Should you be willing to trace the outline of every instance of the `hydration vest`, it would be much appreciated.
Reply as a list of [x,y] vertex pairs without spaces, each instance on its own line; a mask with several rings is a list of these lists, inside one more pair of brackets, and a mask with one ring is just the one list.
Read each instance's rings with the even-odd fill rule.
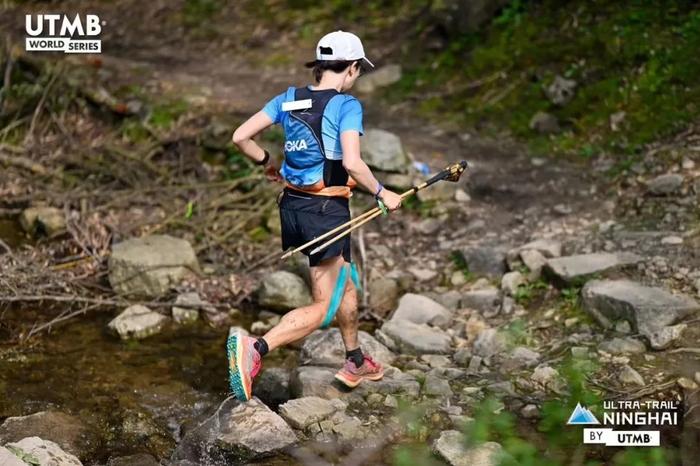
[[301,88],[289,87],[281,109],[289,114],[283,125],[285,136],[284,152],[285,158],[280,172],[290,188],[315,194],[332,196],[351,197],[350,190],[355,184],[343,166],[342,157],[335,159],[327,156],[324,146],[322,134],[322,124],[324,111],[330,100],[341,93],[333,89],[312,91],[305,87]]

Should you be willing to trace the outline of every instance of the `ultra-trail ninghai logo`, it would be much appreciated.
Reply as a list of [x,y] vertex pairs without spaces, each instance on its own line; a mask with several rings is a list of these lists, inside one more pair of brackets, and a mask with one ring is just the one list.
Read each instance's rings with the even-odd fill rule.
[[66,14],[38,14],[36,15],[25,15],[25,28],[27,35],[25,39],[25,50],[29,52],[95,53],[101,53],[101,41],[98,37],[101,32],[103,23],[98,15],[88,14],[82,16],[77,13],[72,19]]
[[[648,400],[646,401],[603,401],[603,420],[602,425],[606,427],[583,428],[583,444],[602,444],[608,446],[660,446],[660,427],[678,425],[679,413],[679,403],[675,401],[669,401]],[[578,403],[567,421],[567,425],[601,425],[601,423],[589,409]],[[627,426],[635,430],[616,430],[611,427]],[[658,430],[646,430],[650,427],[654,427]]]

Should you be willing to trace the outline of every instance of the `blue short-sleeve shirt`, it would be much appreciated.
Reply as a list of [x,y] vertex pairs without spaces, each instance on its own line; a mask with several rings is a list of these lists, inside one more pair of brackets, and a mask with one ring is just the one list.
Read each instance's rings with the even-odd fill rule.
[[[358,131],[361,136],[364,132],[362,123],[363,117],[363,111],[361,103],[355,97],[345,94],[339,94],[332,97],[325,108],[321,128],[323,143],[327,158],[335,160],[342,160],[342,149],[340,139],[340,134],[345,131]],[[286,91],[272,98],[262,109],[275,124],[284,124],[284,119],[288,117],[288,113],[281,110],[281,106],[285,99]]]

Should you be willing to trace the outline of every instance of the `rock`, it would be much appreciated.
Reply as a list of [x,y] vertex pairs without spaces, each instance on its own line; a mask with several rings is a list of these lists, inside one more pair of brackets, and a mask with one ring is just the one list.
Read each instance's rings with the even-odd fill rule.
[[27,464],[23,461],[11,451],[4,447],[0,446],[0,465],[7,466],[27,466]]
[[466,203],[471,201],[471,197],[465,190],[457,188],[455,192],[455,200],[459,203]]
[[362,144],[362,158],[370,167],[391,172],[407,172],[410,162],[404,150],[400,138],[396,135],[390,132],[379,129],[367,129],[364,134]]
[[556,116],[546,112],[539,111],[533,115],[529,123],[529,128],[541,134],[554,134],[560,132],[561,130],[558,120]]
[[290,370],[280,367],[263,368],[263,370],[253,385],[253,395],[258,398],[266,405],[276,410],[279,405],[288,401],[291,397],[290,390]]
[[433,446],[434,451],[447,461],[452,466],[499,466],[502,456],[502,448],[500,444],[493,442],[488,442],[474,446],[468,447],[464,434],[455,430],[450,430],[441,432],[439,438],[434,441]]
[[310,396],[291,400],[279,406],[279,413],[292,427],[304,430],[311,424],[321,421],[331,416],[337,411],[344,411],[346,405],[341,401],[336,399],[332,401],[318,397]]
[[398,347],[395,341],[380,329],[376,329],[374,335],[378,342],[382,343],[384,345],[391,351],[396,352],[398,351]]
[[[437,183],[433,185],[428,189],[418,191],[417,196],[421,202],[434,202],[438,203],[440,202],[451,201],[456,198],[457,191],[460,185],[457,183],[443,182],[445,183]],[[435,175],[435,173],[432,173],[424,178],[423,181]]]
[[399,299],[400,289],[398,282],[392,278],[383,277],[378,279],[369,281],[367,285],[368,291],[368,301],[371,308],[380,315],[385,315],[390,311],[396,308]]
[[527,278],[528,281],[533,282],[539,279],[541,275],[542,269],[548,260],[537,250],[525,250],[520,253],[521,259],[529,271]]
[[610,115],[609,120],[611,130],[615,132],[620,130],[623,123],[626,117],[626,111],[618,111]]
[[199,316],[199,309],[209,305],[207,302],[202,301],[198,293],[194,292],[179,294],[176,299],[175,304],[172,309],[172,316],[174,321],[179,324],[191,323],[197,320]]
[[623,384],[628,385],[633,385],[644,386],[645,382],[641,375],[634,369],[628,365],[624,365],[620,372],[619,379]]
[[355,441],[366,437],[366,433],[363,428],[362,423],[359,419],[345,415],[339,418],[332,428],[333,433],[336,434],[337,442],[344,443]]
[[378,88],[388,86],[400,80],[402,75],[402,70],[400,65],[396,64],[390,64],[379,68],[361,77],[357,82],[357,91],[364,93],[370,93]]
[[428,292],[424,295],[433,300],[437,302],[446,308],[449,309],[451,314],[460,307],[461,295],[460,291],[454,290],[450,290],[445,292]]
[[387,395],[384,401],[384,406],[390,408],[390,409],[394,409],[398,408],[398,401],[396,397],[392,395]]
[[679,236],[671,235],[672,236],[667,236],[661,239],[661,244],[664,245],[680,245],[684,242],[683,238]]
[[538,252],[547,258],[561,257],[562,247],[561,242],[550,239],[538,239],[525,244],[519,247],[509,250],[507,254],[507,259],[509,262],[517,259],[523,251],[533,250]]
[[434,270],[418,267],[411,267],[407,270],[420,282],[425,282],[430,281],[437,277],[438,273]]
[[471,359],[472,355],[470,348],[461,348],[452,356],[456,364],[463,367],[467,367]]
[[694,381],[689,378],[685,377],[679,377],[676,382],[679,386],[685,390],[697,390],[698,388],[698,384]]
[[572,284],[578,281],[583,280],[592,275],[599,274],[615,269],[626,266],[634,265],[643,260],[640,256],[630,253],[609,253],[601,252],[548,259],[545,267],[545,271],[558,281],[567,284]]
[[402,320],[409,321],[418,324],[431,323],[437,316],[449,322],[452,318],[452,312],[440,304],[425,296],[411,293],[408,293],[401,297],[398,307],[391,316],[391,321]]
[[424,394],[431,396],[452,396],[453,393],[447,380],[432,374],[428,374],[426,377],[423,389]]
[[473,354],[484,359],[488,359],[495,355],[503,352],[506,348],[507,344],[505,336],[497,331],[496,329],[490,328],[485,330],[478,334],[473,346]]
[[676,325],[664,327],[653,335],[652,347],[656,349],[661,349],[668,348],[674,342],[680,339],[687,326],[686,324],[678,324]]
[[390,337],[402,351],[412,354],[423,354],[427,353],[440,354],[445,354],[449,353],[451,340],[450,336],[445,333],[426,324],[417,324],[407,320],[393,319],[384,323],[381,330]]
[[481,275],[493,278],[500,278],[506,271],[505,257],[506,259],[505,249],[489,246],[477,246],[465,250],[463,254],[468,266],[470,272],[477,275]]
[[535,383],[539,385],[543,388],[558,392],[561,390],[563,384],[560,376],[557,370],[547,365],[543,365],[536,367],[530,379]]
[[619,333],[625,334],[629,334],[633,331],[632,330],[630,323],[626,320],[622,320],[615,323],[615,331]]
[[[300,364],[306,365],[340,367],[345,363],[345,349],[340,332],[338,328],[332,328],[327,330],[316,330],[304,340],[301,350],[300,357]],[[359,331],[358,336],[359,342],[363,352],[372,356],[375,360],[380,362],[385,365],[391,365],[397,357],[383,345],[370,335],[363,331]]]
[[450,361],[449,357],[442,355],[437,355],[425,354],[420,357],[421,360],[427,363],[430,367],[435,368],[441,368],[449,366],[451,361]]
[[526,418],[527,419],[534,419],[539,417],[540,413],[539,409],[537,405],[531,404],[527,404],[522,408],[520,412],[522,417]]
[[136,454],[127,456],[112,458],[108,461],[106,466],[158,466],[161,464],[154,457],[149,454],[145,454]]
[[123,339],[142,339],[150,336],[159,333],[168,320],[165,316],[151,310],[145,306],[137,304],[129,307],[108,323],[108,328],[117,334]]
[[606,352],[614,355],[619,354],[637,354],[644,353],[646,349],[644,343],[629,337],[624,338],[614,338],[610,340],[602,342],[599,346],[599,349]]
[[501,366],[501,371],[505,373],[515,370],[537,366],[542,356],[537,352],[525,347],[516,347],[511,353],[503,362]]
[[300,307],[309,305],[313,302],[309,288],[302,278],[290,272],[284,271],[276,271],[263,277],[260,287],[257,291],[258,304],[262,307],[276,311],[285,312]]
[[34,436],[32,437],[27,437],[17,442],[9,443],[4,446],[17,456],[30,459],[29,463],[36,466],[82,466],[82,463],[75,456],[65,452],[55,443],[49,440],[44,440],[38,437]]
[[58,411],[42,411],[30,415],[18,417],[8,417],[0,427],[0,443],[18,442],[24,438],[35,436],[54,442],[64,450],[76,456],[87,460],[91,457],[98,447],[99,440],[93,432],[81,422],[79,418]]
[[647,188],[650,193],[656,195],[666,195],[675,193],[680,189],[685,178],[679,174],[663,174],[651,180],[647,183]]
[[199,273],[200,270],[196,255],[192,247],[187,241],[166,235],[153,235],[147,237],[131,239],[114,245],[109,260],[109,282],[116,293],[123,295],[133,295],[155,297],[163,295],[173,286],[179,284],[189,273]]
[[420,385],[414,377],[395,368],[389,367],[385,368],[385,375],[382,380],[360,385],[351,391],[333,378],[338,368],[310,366],[300,366],[293,371],[290,386],[291,392],[294,397],[316,396],[327,399],[346,399],[351,398],[360,399],[371,393],[376,393],[400,395],[406,395],[412,397],[417,397],[420,390]]
[[469,291],[463,294],[461,302],[462,307],[473,309],[485,313],[491,313],[500,308],[501,300],[501,293],[499,289],[494,287],[490,287],[484,289]]
[[22,211],[19,220],[22,227],[25,231],[31,234],[44,234],[49,237],[65,231],[66,227],[66,223],[65,216],[62,210],[52,207],[31,207]]
[[545,88],[545,93],[549,100],[556,105],[562,106],[569,102],[573,98],[577,84],[577,82],[573,80],[567,79],[561,76],[557,75],[551,84]]
[[521,273],[516,271],[506,273],[502,278],[501,283],[501,288],[506,295],[511,296],[517,296],[518,288],[526,283],[525,277]]
[[199,464],[240,464],[259,458],[272,455],[295,444],[298,438],[283,419],[272,411],[256,398],[243,403],[230,396],[221,404],[216,412],[192,430],[187,433],[173,455],[173,460],[189,460]]
[[583,308],[589,313],[605,328],[611,328],[614,322],[621,319],[628,320],[638,332],[649,339],[653,349],[665,349],[671,342],[673,337],[678,335],[682,328],[664,330],[670,325],[691,314],[695,313],[700,309],[700,305],[691,297],[681,294],[673,294],[661,288],[645,286],[629,280],[595,280],[586,284],[582,291],[582,298]]

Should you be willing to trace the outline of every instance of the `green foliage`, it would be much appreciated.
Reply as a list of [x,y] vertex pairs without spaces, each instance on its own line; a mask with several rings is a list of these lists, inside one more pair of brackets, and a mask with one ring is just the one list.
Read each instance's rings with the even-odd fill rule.
[[473,280],[474,276],[470,271],[467,261],[463,253],[459,250],[455,250],[450,253],[449,258],[454,265],[456,269],[462,272],[467,281]]
[[[606,152],[628,155],[638,153],[643,145],[674,133],[699,116],[700,79],[700,10],[696,2],[688,0],[623,0],[616,2],[605,0],[559,2],[552,0],[533,2],[513,0],[487,29],[477,34],[465,33],[451,37],[446,47],[436,56],[425,56],[420,64],[408,70],[392,94],[396,98],[404,99],[406,94],[449,88],[449,99],[438,97],[423,100],[419,109],[427,115],[442,119],[458,117],[461,122],[478,126],[483,131],[498,131],[505,127],[515,136],[529,143],[532,151],[561,153],[587,158]],[[557,74],[577,81],[578,85],[573,100],[561,107],[550,104],[543,91]],[[555,113],[564,128],[562,133],[549,136],[536,134],[529,127],[530,118],[539,110]],[[614,131],[610,125],[610,115],[624,111],[626,116]]]
[[186,0],[184,3],[182,14],[184,24],[191,26],[198,26],[209,20],[220,11],[223,6],[223,0]]
[[162,103],[154,107],[149,117],[149,123],[158,128],[169,128],[177,119],[179,117],[187,111],[188,105],[185,101],[179,100],[166,103]]
[[[524,284],[518,287],[514,296],[513,297],[517,303],[526,306],[532,302],[536,297],[540,295],[542,291],[548,289],[548,283],[541,279],[539,279],[533,282]],[[523,272],[526,276],[527,271]]]

